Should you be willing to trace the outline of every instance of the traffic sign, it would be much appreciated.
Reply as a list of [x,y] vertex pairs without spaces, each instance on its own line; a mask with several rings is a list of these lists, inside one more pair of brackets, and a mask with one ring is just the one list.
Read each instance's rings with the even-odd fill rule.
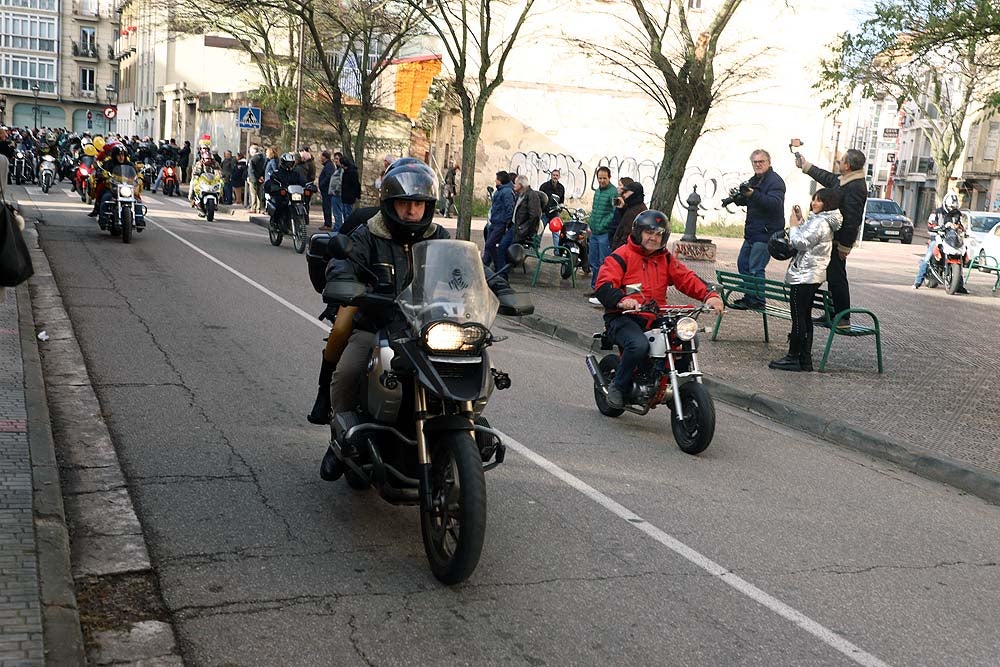
[[93,116],[92,112],[88,110],[86,116],[88,121],[92,120]]
[[116,118],[116,108],[111,105],[107,105],[103,111],[103,115],[109,120]]
[[237,117],[238,127],[242,130],[259,130],[261,127],[261,109],[256,107],[240,107]]

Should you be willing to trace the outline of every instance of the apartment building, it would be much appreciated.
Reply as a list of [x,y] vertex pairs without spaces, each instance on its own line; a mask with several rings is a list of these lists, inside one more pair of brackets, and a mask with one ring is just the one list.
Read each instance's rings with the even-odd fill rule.
[[965,162],[963,173],[963,187],[965,198],[963,205],[972,210],[991,211],[1000,211],[1000,114],[993,114],[980,118],[972,124],[967,140]]
[[117,29],[117,17],[111,0],[0,0],[0,106],[4,107],[0,122],[18,126],[65,127],[78,132],[114,129],[113,120],[105,119],[104,108],[115,103],[117,89],[117,64],[110,47]]

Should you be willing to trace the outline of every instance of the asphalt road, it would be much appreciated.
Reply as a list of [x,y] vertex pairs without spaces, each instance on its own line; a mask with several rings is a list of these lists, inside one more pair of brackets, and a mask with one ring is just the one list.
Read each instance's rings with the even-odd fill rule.
[[996,665],[1000,659],[1000,554],[1000,509],[879,462],[717,403],[718,426],[713,446],[695,459],[673,445],[666,411],[611,420],[597,413],[582,355],[501,319],[496,328],[511,337],[494,348],[495,364],[511,373],[514,387],[495,394],[486,416],[516,441],[505,465],[487,474],[489,501],[487,540],[478,570],[464,586],[440,586],[426,568],[416,512],[317,478],[328,433],[303,419],[313,399],[324,330],[307,318],[323,308],[308,282],[303,257],[268,244],[265,231],[244,223],[200,222],[182,202],[149,196],[151,227],[126,246],[99,229],[80,203],[59,187],[47,196],[29,187],[29,198],[38,207],[40,239],[63,295],[128,479],[167,606],[176,625],[185,660],[190,665],[879,665]]

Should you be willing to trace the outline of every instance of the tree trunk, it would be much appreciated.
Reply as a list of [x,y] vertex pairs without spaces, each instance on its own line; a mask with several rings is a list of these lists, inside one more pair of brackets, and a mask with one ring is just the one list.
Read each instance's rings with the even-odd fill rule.
[[471,240],[471,223],[474,194],[474,183],[478,142],[481,134],[485,111],[485,101],[477,100],[473,112],[469,114],[463,114],[463,123],[465,134],[462,147],[461,176],[458,195],[457,214],[457,229],[456,238],[463,240]]
[[658,172],[650,202],[651,207],[659,210],[670,218],[678,195],[679,187],[684,175],[687,163],[707,118],[707,111],[699,113],[689,110],[679,110],[664,135],[664,149],[662,163]]

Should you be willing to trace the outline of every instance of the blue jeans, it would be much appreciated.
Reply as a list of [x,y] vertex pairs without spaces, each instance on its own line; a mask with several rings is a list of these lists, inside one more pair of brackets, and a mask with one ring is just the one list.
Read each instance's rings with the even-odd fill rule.
[[929,244],[924,256],[919,265],[917,274],[915,280],[914,285],[921,286],[925,278],[930,260],[933,255],[933,251],[936,244],[936,240],[932,240]]
[[599,271],[605,260],[610,253],[610,240],[608,232],[601,234],[592,234],[589,240],[589,263],[592,270],[591,283],[592,288],[596,287],[596,282]]
[[513,243],[514,237],[514,226],[511,225],[501,239],[496,248],[494,256],[494,266],[496,271],[500,272],[504,270],[508,264],[506,255],[509,248]]
[[159,190],[162,184],[162,171],[158,173],[158,174],[153,184],[152,188],[152,192],[155,193]]
[[[740,250],[737,261],[738,271],[741,274],[755,277],[765,279],[765,269],[770,259],[767,242],[753,242],[745,240]],[[753,294],[748,292],[745,296],[747,301],[763,304],[765,300],[762,292]]]
[[348,217],[352,212],[354,208],[354,204],[344,203],[341,199],[341,216],[343,221],[341,224],[346,221]]
[[345,218],[342,201],[340,195],[333,194],[329,195],[331,212],[333,219],[333,231],[339,231],[344,222]]

